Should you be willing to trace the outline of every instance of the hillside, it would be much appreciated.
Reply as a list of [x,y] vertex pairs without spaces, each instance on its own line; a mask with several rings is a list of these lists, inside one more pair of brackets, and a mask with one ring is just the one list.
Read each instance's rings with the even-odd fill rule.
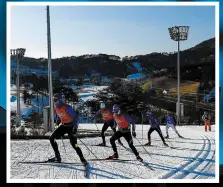
[[[150,79],[144,82],[141,86],[141,88],[145,91],[147,91],[150,87],[151,83],[152,84],[154,89],[156,90],[162,88],[162,90],[167,90],[171,92],[172,94],[176,95],[177,93],[177,79],[169,78],[165,76],[161,76],[161,77]],[[181,88],[180,86],[181,95],[183,95],[189,93],[196,93],[198,88],[200,84],[198,82],[183,80],[181,80]]]
[[[176,67],[177,53],[159,53],[153,52],[153,53],[142,55],[121,58],[115,55],[101,54],[88,54],[80,56],[74,56],[52,59],[52,69],[59,72],[60,77],[71,77],[75,76],[75,77],[87,75],[92,71],[96,72],[103,76],[125,77],[129,74],[136,73],[138,69],[130,68],[133,62],[138,61],[141,65],[144,73],[150,73],[156,70],[164,69],[168,69],[172,76],[176,76]],[[208,79],[214,79],[215,53],[215,37],[210,39],[202,42],[191,48],[181,51],[180,57],[181,61],[181,72],[189,71],[189,75],[182,74],[182,78],[188,79],[194,81],[199,80],[202,76],[203,69],[208,68],[208,75],[214,75]],[[47,59],[42,58],[38,59],[26,57],[20,63],[31,68],[36,68],[44,70],[48,69],[47,68]],[[199,67],[203,68],[200,70],[196,69]]]

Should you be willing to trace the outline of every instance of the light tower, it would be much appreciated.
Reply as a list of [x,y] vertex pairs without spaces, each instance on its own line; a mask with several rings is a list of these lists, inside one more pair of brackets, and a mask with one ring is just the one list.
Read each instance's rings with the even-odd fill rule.
[[189,26],[176,26],[168,28],[171,40],[177,41],[178,45],[177,62],[177,70],[178,83],[177,85],[178,89],[178,93],[177,110],[177,123],[179,126],[180,122],[180,118],[181,114],[180,107],[180,41],[182,41],[187,40],[188,36],[189,28]]

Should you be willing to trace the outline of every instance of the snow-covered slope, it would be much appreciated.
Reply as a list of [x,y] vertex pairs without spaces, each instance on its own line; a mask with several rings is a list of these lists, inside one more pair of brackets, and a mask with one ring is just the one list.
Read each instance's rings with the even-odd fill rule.
[[[147,142],[147,134],[149,126],[144,125],[142,130],[142,125],[136,125],[137,139],[133,139],[134,144],[140,155],[144,160],[152,169],[150,169],[135,159],[135,156],[129,148],[126,141],[122,138],[121,139],[126,148],[120,146],[117,142],[119,156],[120,160],[105,161],[100,159],[110,156],[113,152],[109,142],[109,137],[106,137],[108,147],[93,146],[101,142],[101,138],[85,138],[78,140],[78,144],[86,158],[89,162],[90,166],[88,170],[90,179],[201,179],[201,183],[206,179],[215,179],[215,126],[212,126],[212,132],[204,132],[204,126],[185,126],[177,127],[179,131],[185,138],[183,139],[177,137],[174,131],[170,130],[170,139],[166,140],[170,147],[164,147],[156,132],[152,133],[152,147],[141,146]],[[63,146],[62,142],[59,138],[57,141],[62,158],[63,163],[46,163],[42,164],[24,163],[21,162],[43,161],[54,155],[49,140],[29,140],[11,141],[11,152],[10,179],[84,179],[83,168],[77,155],[71,146],[68,139],[64,140],[65,150]],[[80,129],[97,129],[94,124],[80,124]],[[165,127],[161,126],[163,133],[165,136]],[[97,124],[98,128],[101,129],[102,124]]]

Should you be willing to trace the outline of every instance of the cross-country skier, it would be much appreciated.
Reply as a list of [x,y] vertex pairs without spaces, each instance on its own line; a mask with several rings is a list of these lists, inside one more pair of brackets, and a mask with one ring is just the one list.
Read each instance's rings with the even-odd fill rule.
[[168,111],[166,116],[163,116],[165,117],[161,120],[164,121],[166,124],[166,132],[167,136],[164,138],[169,138],[168,129],[171,128],[174,130],[177,135],[181,138],[183,138],[179,133],[176,128],[176,120],[173,114],[169,111]]
[[150,146],[151,144],[151,133],[154,131],[156,131],[159,135],[161,139],[163,142],[164,146],[168,146],[168,145],[165,141],[164,136],[163,138],[162,132],[160,128],[160,122],[158,118],[157,120],[157,118],[152,112],[150,108],[147,111],[146,115],[148,116],[148,120],[150,125],[150,128],[148,132],[148,143],[144,144],[147,146]]
[[[100,106],[100,110],[91,118],[93,119],[100,114],[102,116],[104,123],[103,127],[102,128],[101,134],[102,140],[103,142],[98,145],[102,146],[106,146],[105,136],[105,132],[108,128],[109,126],[113,131],[115,134],[116,130],[116,126],[115,122],[113,118],[112,110],[107,109],[104,103],[101,103]],[[120,140],[119,138],[118,141],[121,145],[123,145],[121,141]]]
[[135,127],[135,123],[133,119],[128,115],[121,112],[119,105],[115,104],[114,106],[113,104],[113,117],[116,123],[117,123],[118,129],[110,139],[110,142],[112,146],[114,153],[113,155],[108,157],[108,159],[115,159],[119,157],[118,155],[117,148],[115,142],[118,139],[122,137],[124,137],[126,141],[127,141],[130,148],[131,148],[137,159],[138,160],[142,162],[143,160],[139,155],[134,145],[133,144],[133,140],[131,134],[131,128],[130,123],[132,126],[132,134],[135,138],[136,136]]
[[62,101],[62,96],[59,94],[55,94],[53,98],[54,105],[54,109],[56,113],[55,118],[56,123],[58,126],[54,131],[50,137],[50,142],[55,153],[55,157],[49,159],[48,161],[51,162],[61,162],[61,157],[58,148],[58,146],[55,140],[58,138],[62,137],[63,135],[67,133],[70,140],[70,142],[72,146],[75,150],[79,157],[81,161],[84,165],[87,165],[87,162],[84,157],[81,150],[78,145],[77,143],[77,139],[76,135],[78,127],[78,121],[76,113],[72,108],[70,105],[66,104]]
[[205,110],[204,113],[202,117],[202,119],[204,122],[205,128],[205,132],[207,132],[207,129],[208,127],[210,132],[211,130],[211,122],[210,124],[211,117]]

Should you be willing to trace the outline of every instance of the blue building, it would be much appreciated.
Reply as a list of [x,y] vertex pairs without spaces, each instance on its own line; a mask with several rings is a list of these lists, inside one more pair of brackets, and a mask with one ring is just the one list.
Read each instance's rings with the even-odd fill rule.
[[126,79],[131,80],[136,80],[140,79],[145,78],[145,75],[142,73],[137,73],[129,75],[126,77]]

